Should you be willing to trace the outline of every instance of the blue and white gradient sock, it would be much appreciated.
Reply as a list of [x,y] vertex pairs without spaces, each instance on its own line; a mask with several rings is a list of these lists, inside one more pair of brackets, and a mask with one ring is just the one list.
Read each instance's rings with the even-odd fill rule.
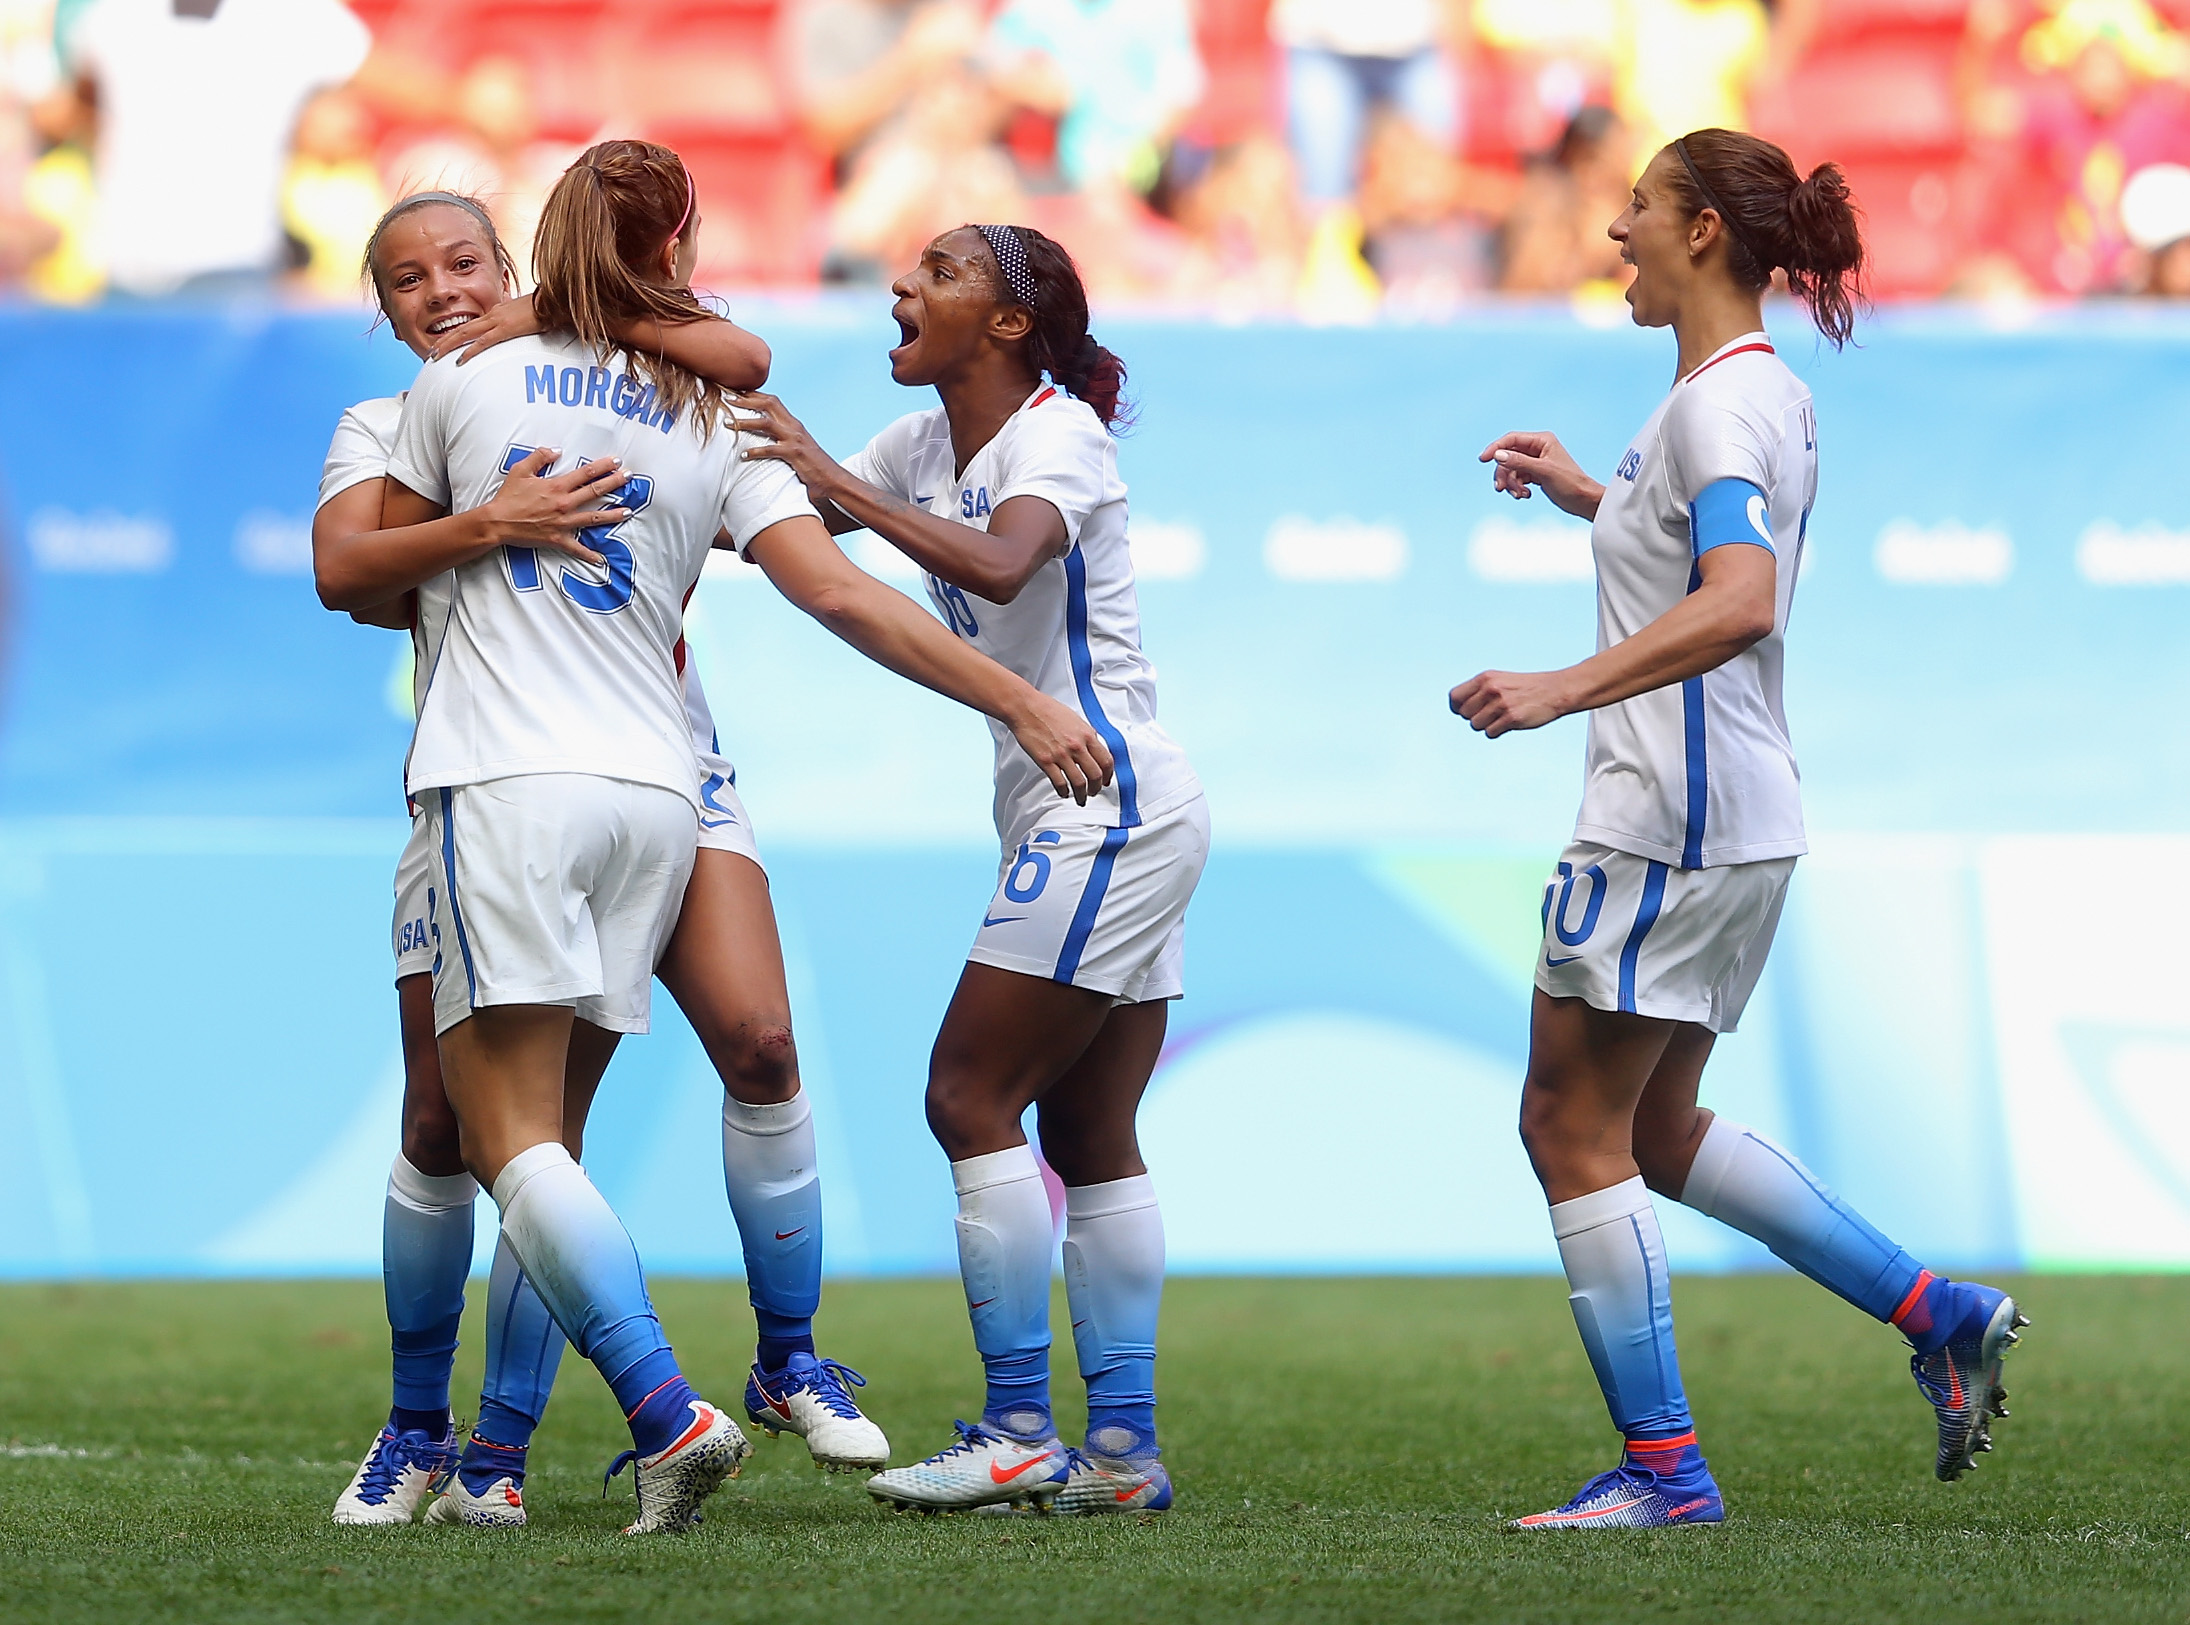
[[660,1453],[692,1422],[687,1406],[696,1397],[682,1377],[649,1298],[637,1253],[620,1221],[560,1143],[550,1142],[531,1147],[510,1160],[496,1181],[493,1194],[501,1210],[503,1236],[557,1324],[582,1356],[592,1362],[609,1384],[630,1425],[635,1450],[644,1458]]
[[1103,1457],[1140,1461],[1156,1456],[1154,1369],[1165,1256],[1161,1214],[1151,1177],[1146,1174],[1065,1190],[1067,1223],[1061,1255],[1079,1365],[1088,1393],[1087,1449]]
[[1714,1118],[1697,1152],[1679,1199],[1685,1204],[1758,1240],[1789,1265],[1879,1320],[1899,1324],[1909,1317],[1912,1294],[1924,1272],[1914,1258],[1876,1230],[1791,1155],[1763,1135],[1722,1118]]
[[391,1167],[384,1209],[383,1252],[384,1289],[393,1360],[393,1423],[399,1431],[419,1429],[438,1439],[447,1435],[450,1419],[450,1384],[473,1246],[476,1182],[469,1173],[433,1177],[419,1172],[400,1152]]
[[793,1353],[815,1354],[811,1323],[820,1299],[822,1259],[822,1208],[812,1116],[804,1090],[783,1103],[748,1105],[725,1094],[722,1115],[724,1182],[742,1243],[750,1299],[758,1328],[757,1364],[766,1372],[781,1371]]
[[1550,1207],[1550,1215],[1570,1287],[1569,1302],[1612,1418],[1630,1443],[1659,1441],[1694,1432],[1680,1377],[1671,1310],[1668,1269],[1660,1230],[1645,1182],[1639,1177]]
[[1019,1438],[1045,1440],[1054,1436],[1049,1390],[1049,1298],[1055,1224],[1032,1147],[1024,1144],[951,1164],[958,1200],[956,1227],[961,1269],[976,1346],[983,1360],[987,1382],[984,1424]]
[[505,1235],[498,1243],[490,1278],[486,1325],[486,1363],[479,1418],[465,1447],[459,1475],[475,1494],[484,1492],[496,1479],[507,1475],[522,1483],[530,1440],[544,1413],[567,1341],[524,1273]]

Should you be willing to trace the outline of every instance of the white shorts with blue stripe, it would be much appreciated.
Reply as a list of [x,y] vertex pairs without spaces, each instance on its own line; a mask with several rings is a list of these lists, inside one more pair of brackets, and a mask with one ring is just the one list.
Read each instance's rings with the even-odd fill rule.
[[432,972],[437,954],[433,918],[434,897],[426,821],[422,814],[413,817],[410,837],[399,859],[395,880],[395,908],[393,924],[393,944],[396,962],[395,980]]
[[436,1033],[443,1033],[481,1007],[518,1004],[567,1006],[592,1025],[623,1034],[648,1031],[654,969],[678,920],[695,853],[696,821],[692,802],[672,790],[585,774],[531,774],[415,793],[424,810],[439,958],[434,971]]
[[1568,847],[1545,889],[1542,944],[1534,984],[1551,997],[1578,997],[1599,1009],[1700,1024],[1715,1032],[1733,1032],[1764,968],[1796,861],[1793,857],[1693,870],[1579,840]]
[[1066,823],[1037,827],[1003,856],[998,884],[968,958],[974,962],[1108,994],[1121,1004],[1173,999],[1183,994],[1183,919],[1208,855],[1209,827],[1205,798],[1198,794],[1130,828]]

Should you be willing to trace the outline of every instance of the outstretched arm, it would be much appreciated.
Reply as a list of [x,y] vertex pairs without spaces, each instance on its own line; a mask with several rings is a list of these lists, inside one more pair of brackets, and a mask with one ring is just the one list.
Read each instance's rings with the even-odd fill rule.
[[743,453],[749,459],[782,461],[798,475],[832,532],[857,528],[872,529],[940,580],[997,604],[1010,604],[1044,565],[1067,551],[1071,542],[1061,512],[1046,499],[1028,494],[1008,498],[995,508],[986,530],[938,516],[861,480],[837,463],[775,396],[746,392],[734,404],[754,416],[738,418],[736,427],[767,442]]
[[745,551],[786,597],[860,652],[893,671],[1003,722],[1059,793],[1082,803],[1110,783],[1113,761],[1106,746],[1085,719],[970,647],[909,599],[855,567],[832,542],[818,520],[803,515],[771,525],[752,540]]
[[318,509],[313,530],[315,579],[322,604],[331,610],[368,611],[501,545],[519,545],[566,553],[596,565],[604,561],[580,539],[579,531],[630,517],[629,510],[600,506],[625,480],[620,463],[600,459],[554,477],[538,478],[556,459],[553,449],[540,448],[515,465],[494,498],[480,507],[454,515],[392,479],[366,483],[352,490],[380,489],[379,501],[368,514],[363,498],[346,503],[347,491]]
[[[773,360],[768,345],[756,335],[723,318],[707,315],[688,322],[664,323],[649,317],[626,324],[616,334],[617,340],[639,354],[658,355],[697,376],[733,391],[756,389],[767,381]],[[455,350],[461,367],[482,352],[510,339],[541,332],[532,294],[509,299],[444,337],[429,359]]]
[[1701,583],[1675,606],[1630,637],[1567,669],[1542,673],[1484,672],[1452,689],[1450,709],[1488,737],[1540,727],[1563,716],[1608,705],[1712,671],[1772,632],[1776,615],[1777,559],[1769,547],[1749,543],[1711,547],[1698,561]]

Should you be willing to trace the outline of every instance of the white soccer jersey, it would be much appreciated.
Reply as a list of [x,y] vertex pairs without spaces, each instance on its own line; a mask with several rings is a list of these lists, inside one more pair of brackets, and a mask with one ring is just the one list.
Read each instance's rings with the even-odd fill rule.
[[[363,401],[347,410],[338,423],[322,472],[319,497],[321,507],[351,486],[386,476],[406,394]],[[438,630],[447,623],[448,597],[454,581],[453,572],[446,572],[417,587],[411,634],[414,648],[413,701],[415,709],[425,692]]]
[[1079,710],[1109,745],[1116,765],[1111,787],[1082,808],[1063,800],[1002,723],[990,720],[995,743],[995,822],[1007,844],[1035,825],[1080,822],[1131,828],[1194,797],[1201,787],[1182,749],[1158,724],[1155,672],[1140,646],[1137,600],[1127,534],[1126,488],[1117,473],[1115,444],[1091,408],[1052,386],[1039,388],[958,476],[945,413],[940,407],[908,415],[887,427],[845,466],[860,479],[943,516],[986,530],[992,510],[1014,495],[1038,495],[1062,514],[1070,544],[1066,554],[1042,566],[1011,605],[998,605],[927,576],[930,598],[961,638],[1061,703]]
[[1600,651],[1632,636],[1680,602],[1699,580],[1690,506],[1706,488],[1723,479],[1747,480],[1764,492],[1768,537],[1778,563],[1776,616],[1772,633],[1712,672],[1595,711],[1590,716],[1587,781],[1575,837],[1689,869],[1781,858],[1806,852],[1798,772],[1786,725],[1782,696],[1784,636],[1818,477],[1811,393],[1775,355],[1764,333],[1731,341],[1674,387],[1623,455],[1591,528],[1598,587]]
[[672,789],[699,807],[692,730],[674,661],[684,602],[719,530],[742,550],[771,525],[814,510],[794,475],[780,462],[742,460],[744,438],[721,426],[703,440],[687,418],[673,419],[656,405],[653,390],[569,338],[540,336],[499,345],[460,369],[450,359],[426,365],[410,393],[390,463],[389,475],[423,496],[461,512],[485,503],[531,447],[555,446],[559,471],[605,456],[621,457],[628,477],[613,503],[636,510],[630,520],[586,538],[609,562],[598,570],[558,553],[504,546],[458,569],[438,652],[423,695],[407,776],[409,792],[527,774],[584,773]]

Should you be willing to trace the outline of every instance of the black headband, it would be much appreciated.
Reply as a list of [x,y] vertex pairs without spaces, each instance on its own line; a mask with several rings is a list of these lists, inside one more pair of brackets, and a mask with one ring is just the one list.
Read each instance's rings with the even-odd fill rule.
[[1013,299],[1031,309],[1037,306],[1038,287],[1018,227],[978,224],[975,228],[989,245]]
[[1685,137],[1678,137],[1671,145],[1704,203],[1718,214],[1730,234],[1751,256],[1760,270],[1768,276],[1774,267],[1770,259],[1762,253],[1737,220],[1706,183],[1686,147]]

